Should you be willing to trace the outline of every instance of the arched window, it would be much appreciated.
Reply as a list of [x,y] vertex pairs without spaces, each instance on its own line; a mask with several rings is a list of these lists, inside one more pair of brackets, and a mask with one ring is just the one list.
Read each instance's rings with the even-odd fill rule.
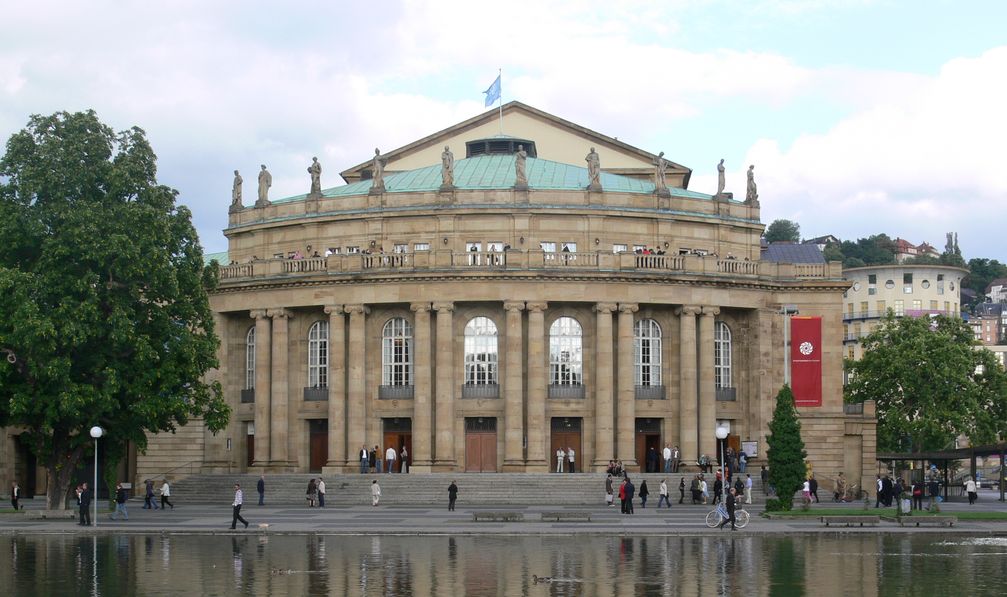
[[497,328],[494,322],[486,317],[477,317],[470,320],[465,326],[464,333],[465,385],[484,385],[497,384],[498,360],[498,339]]
[[634,352],[635,374],[635,386],[662,386],[662,333],[659,325],[654,319],[643,319],[636,322],[634,326]]
[[328,321],[317,321],[310,327],[308,337],[308,388],[327,388],[328,362]]
[[255,372],[256,362],[255,355],[256,351],[255,346],[255,328],[253,325],[248,331],[246,335],[246,360],[245,383],[244,389],[250,390],[255,388]]
[[382,336],[382,385],[391,386],[411,386],[413,382],[412,360],[413,356],[412,345],[412,328],[409,322],[403,318],[392,318],[384,325]]
[[560,317],[552,325],[550,329],[550,383],[554,385],[582,385],[582,327],[576,319],[569,317]]
[[731,369],[732,357],[732,335],[730,330],[726,323],[719,321],[715,323],[715,336],[714,340],[715,354],[715,386],[717,389],[732,388],[732,373]]

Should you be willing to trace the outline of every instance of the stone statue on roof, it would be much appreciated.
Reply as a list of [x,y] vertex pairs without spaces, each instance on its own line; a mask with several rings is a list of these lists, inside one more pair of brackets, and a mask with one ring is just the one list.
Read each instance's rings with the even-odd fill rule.
[[270,205],[268,198],[268,193],[272,183],[272,179],[271,175],[267,169],[266,165],[262,164],[258,179],[258,198],[255,204],[256,207],[264,207]]
[[721,159],[717,166],[718,176],[718,185],[716,195],[723,195],[726,185],[724,159]]
[[454,156],[449,147],[446,145],[442,154],[442,168],[441,172],[442,176],[442,187],[453,187]]
[[312,157],[312,164],[307,168],[307,172],[310,174],[311,180],[311,186],[310,195],[320,195],[321,193],[320,177],[321,173],[321,167],[317,157]]
[[586,163],[587,161],[589,182],[588,187],[589,190],[601,190],[600,175],[600,158],[594,147],[591,148],[585,159]]
[[518,150],[515,154],[515,164],[516,182],[515,187],[519,188],[527,188],[528,184],[526,169],[526,160],[528,155],[523,146],[519,144],[518,146]]
[[379,148],[375,148],[374,152],[375,154],[373,159],[372,157],[372,184],[370,190],[373,193],[384,192],[385,188],[384,181],[384,168],[388,160],[382,156],[381,156]]
[[759,207],[757,188],[754,178],[754,165],[751,164],[747,172],[747,187],[745,203],[752,206]]
[[234,177],[232,185],[232,201],[231,208],[235,207],[240,208],[242,205],[242,188],[243,180],[238,170],[234,170]]
[[660,152],[656,158],[652,162],[655,166],[655,178],[654,182],[655,186],[655,192],[659,195],[666,196],[670,194],[667,188],[666,175],[667,168],[669,161],[663,158],[665,152]]

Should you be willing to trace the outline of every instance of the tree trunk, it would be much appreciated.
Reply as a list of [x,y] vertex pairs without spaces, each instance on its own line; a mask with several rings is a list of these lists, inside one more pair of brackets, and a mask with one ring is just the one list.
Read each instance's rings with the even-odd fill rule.
[[51,510],[65,510],[70,486],[75,471],[82,455],[82,448],[78,447],[68,454],[61,454],[59,450],[55,450],[46,467],[47,480],[46,509]]

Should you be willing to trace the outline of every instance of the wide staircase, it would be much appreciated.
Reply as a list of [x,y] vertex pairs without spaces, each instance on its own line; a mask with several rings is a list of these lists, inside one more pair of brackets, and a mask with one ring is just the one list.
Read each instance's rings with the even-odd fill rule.
[[[485,473],[383,474],[333,474],[324,477],[326,488],[326,505],[344,506],[370,504],[371,482],[377,479],[382,491],[381,504],[431,505],[447,503],[447,487],[453,479],[459,488],[459,502],[469,505],[599,505],[604,503],[606,475],[599,473],[558,474],[554,473]],[[245,502],[251,504],[257,501],[256,485],[259,476],[250,474],[215,474],[189,476],[171,484],[172,501],[179,503],[206,503],[229,504],[233,498],[233,483],[240,483],[245,493]],[[318,474],[266,474],[266,504],[271,505],[305,505],[308,482]],[[683,474],[630,473],[638,494],[642,480],[646,480],[650,494],[648,500],[657,505],[661,478],[667,480],[671,497],[677,504],[679,481]],[[765,500],[760,480],[753,475],[753,500],[760,503]],[[690,500],[689,484],[693,474],[686,473],[686,502]],[[616,493],[621,479],[613,479]],[[707,476],[712,498],[712,483]]]

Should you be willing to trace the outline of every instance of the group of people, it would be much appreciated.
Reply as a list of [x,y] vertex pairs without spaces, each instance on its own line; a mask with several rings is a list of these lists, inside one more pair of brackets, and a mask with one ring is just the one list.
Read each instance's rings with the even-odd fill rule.
[[[145,483],[144,504],[143,509],[159,509],[155,493],[155,487],[153,481],[146,479]],[[166,507],[174,508],[174,504],[170,500],[170,486],[167,479],[164,479],[159,490],[160,496],[160,510]]]
[[[325,507],[325,484],[322,478],[310,478],[307,486],[306,499],[308,503],[308,507],[314,507],[317,501],[318,507]],[[260,483],[264,483],[264,478],[260,478]],[[260,493],[260,504],[261,506],[262,493]]]
[[377,445],[368,451],[366,445],[362,445],[359,455],[360,461],[360,474],[377,473],[408,473],[409,465],[409,452],[404,444],[398,452],[392,445],[382,453]]
[[555,473],[561,473],[566,472],[571,473],[575,473],[576,465],[575,458],[577,456],[573,447],[564,448],[560,447],[556,451],[556,466]]

